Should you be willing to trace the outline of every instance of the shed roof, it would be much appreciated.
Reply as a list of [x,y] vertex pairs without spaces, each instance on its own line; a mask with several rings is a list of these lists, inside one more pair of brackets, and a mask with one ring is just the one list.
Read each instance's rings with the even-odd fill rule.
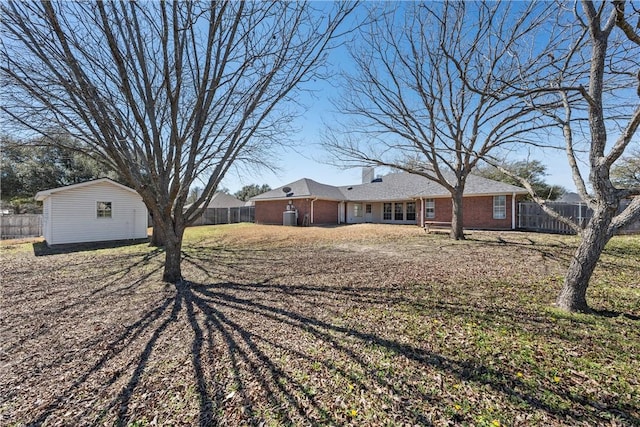
[[102,178],[93,180],[52,189],[40,191],[35,195],[35,200],[42,201],[48,197],[52,195],[60,192],[82,188],[92,186],[97,184],[106,183],[120,188],[127,191],[137,194],[137,192],[133,189],[124,185],[118,183],[108,178]]

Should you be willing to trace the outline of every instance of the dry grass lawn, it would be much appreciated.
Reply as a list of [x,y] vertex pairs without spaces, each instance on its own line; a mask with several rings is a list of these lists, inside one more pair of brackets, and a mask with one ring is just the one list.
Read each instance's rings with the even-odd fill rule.
[[640,425],[640,236],[618,236],[608,245],[589,290],[589,301],[599,315],[568,315],[552,308],[565,268],[578,240],[574,237],[524,233],[470,232],[467,241],[456,242],[411,226],[356,225],[330,228],[241,225],[190,228],[185,238],[183,272],[188,281],[178,287],[160,282],[163,252],[143,244],[118,247],[49,250],[40,242],[3,242],[1,251],[0,384],[0,425],[118,425],[124,426],[241,425],[476,426],[600,425],[621,426]]

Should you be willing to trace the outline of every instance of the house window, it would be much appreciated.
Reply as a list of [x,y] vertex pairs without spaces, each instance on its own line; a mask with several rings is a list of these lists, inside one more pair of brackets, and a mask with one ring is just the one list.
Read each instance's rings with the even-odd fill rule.
[[416,219],[416,206],[415,202],[407,202],[406,207],[406,220],[409,221],[415,221]]
[[425,218],[431,219],[435,218],[435,199],[426,199],[425,202]]
[[401,203],[396,203],[394,207],[395,209],[394,214],[394,219],[397,221],[402,221],[404,218],[404,213],[403,204]]
[[354,204],[354,216],[357,217],[362,217],[362,204],[358,203],[356,204]]
[[111,218],[112,216],[112,204],[113,203],[109,202],[98,201],[97,204],[97,218]]
[[392,218],[392,204],[390,203],[384,203],[383,208],[383,220],[391,220]]
[[365,213],[367,214],[371,214],[372,212],[372,205],[370,204],[366,204],[365,207]]
[[493,196],[493,219],[506,219],[506,198],[505,194],[500,196]]

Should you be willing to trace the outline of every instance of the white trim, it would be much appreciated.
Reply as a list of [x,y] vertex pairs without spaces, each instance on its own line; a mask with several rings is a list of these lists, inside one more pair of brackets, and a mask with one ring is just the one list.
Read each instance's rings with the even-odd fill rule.
[[313,199],[311,199],[311,203],[310,210],[311,210],[310,217],[310,224],[314,224],[314,202],[319,199],[317,197]]
[[346,208],[346,204],[344,201],[340,201],[337,206],[338,210],[338,224],[346,223],[346,214],[345,210]]
[[[493,213],[492,218],[495,220],[503,220],[507,219],[506,211],[507,207],[506,203],[507,203],[506,199],[507,195],[495,195],[493,196],[492,209]],[[496,202],[500,197],[504,197],[504,215],[496,216]],[[498,207],[502,208],[502,205]]]
[[41,192],[36,193],[35,198],[36,201],[42,201],[53,194],[60,192],[84,187],[89,186],[96,184],[103,183],[108,183],[127,191],[137,194],[136,190],[118,183],[108,178],[101,178],[94,180],[85,182],[47,190],[39,191]]
[[[253,198],[249,200],[255,204],[257,202],[266,202],[286,200],[307,200],[315,196],[309,195],[302,196],[283,197],[273,198],[267,198],[255,199]],[[343,202],[347,200],[327,198],[319,197],[315,197],[314,200],[321,200],[339,202]]]
[[[95,217],[96,219],[101,221],[104,220],[112,220],[114,216],[113,213],[113,202],[110,200],[95,200],[95,208],[96,206]],[[99,211],[98,207],[98,203],[108,203],[110,208],[109,213],[110,211],[110,216],[99,216],[98,213]]]
[[512,221],[510,222],[512,222],[511,226],[512,230],[515,230],[516,228],[516,193],[512,193],[512,207],[511,205],[512,213],[511,217]]

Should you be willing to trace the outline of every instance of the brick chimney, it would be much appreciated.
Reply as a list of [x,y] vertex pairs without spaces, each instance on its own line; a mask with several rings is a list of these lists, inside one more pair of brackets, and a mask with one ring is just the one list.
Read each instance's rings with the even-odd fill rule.
[[362,184],[364,184],[371,183],[375,178],[375,168],[373,167],[363,167],[362,170]]

